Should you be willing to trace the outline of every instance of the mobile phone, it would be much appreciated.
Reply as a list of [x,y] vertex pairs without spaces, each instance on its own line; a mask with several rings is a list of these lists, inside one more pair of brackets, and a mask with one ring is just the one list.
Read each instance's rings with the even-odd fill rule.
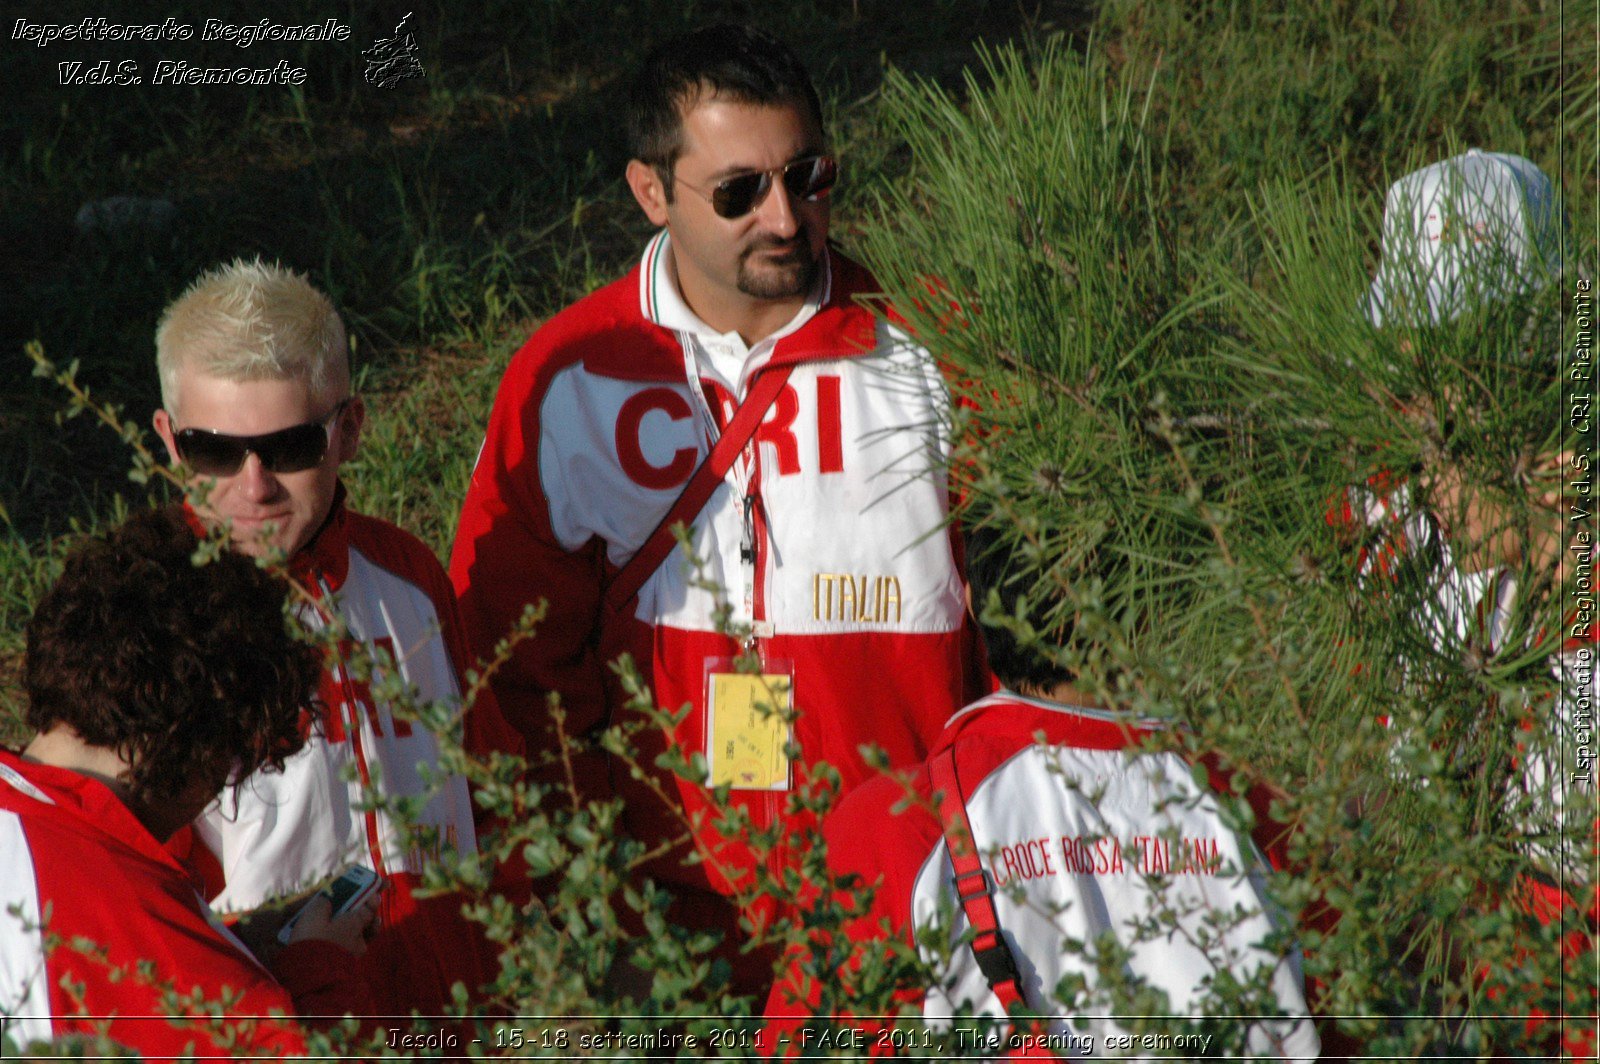
[[[351,865],[346,867],[334,881],[315,895],[328,897],[332,903],[332,914],[335,918],[347,912],[366,898],[380,886],[381,879],[373,870],[360,865]],[[278,933],[278,939],[281,944],[288,945],[294,927],[305,910],[303,905],[283,926]]]

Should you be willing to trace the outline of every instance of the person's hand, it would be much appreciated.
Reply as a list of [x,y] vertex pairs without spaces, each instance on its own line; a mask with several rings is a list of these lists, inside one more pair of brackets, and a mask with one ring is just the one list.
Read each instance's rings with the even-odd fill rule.
[[380,888],[373,891],[349,911],[337,917],[332,916],[332,901],[326,894],[318,893],[307,903],[290,935],[290,943],[311,940],[330,941],[356,956],[364,954],[370,934],[375,931],[378,909],[384,888],[380,883]]
[[1539,457],[1529,470],[1526,507],[1519,507],[1492,488],[1469,486],[1458,467],[1449,466],[1429,472],[1428,491],[1432,508],[1460,568],[1466,571],[1519,570],[1525,565],[1537,573],[1552,570],[1562,546],[1561,476],[1572,452],[1564,452]]
[[283,925],[292,915],[293,908],[276,904],[272,906],[246,913],[231,924],[230,929],[262,964],[270,966],[281,946],[278,940],[278,935]]

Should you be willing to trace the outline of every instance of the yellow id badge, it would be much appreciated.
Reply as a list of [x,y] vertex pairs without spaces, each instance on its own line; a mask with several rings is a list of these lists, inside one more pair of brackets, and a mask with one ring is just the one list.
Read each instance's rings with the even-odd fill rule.
[[706,753],[710,786],[727,785],[740,790],[783,791],[789,788],[789,758],[785,750],[791,731],[789,720],[792,705],[793,669],[787,661],[763,660],[761,673],[737,673],[731,658],[707,659],[706,674],[707,734]]

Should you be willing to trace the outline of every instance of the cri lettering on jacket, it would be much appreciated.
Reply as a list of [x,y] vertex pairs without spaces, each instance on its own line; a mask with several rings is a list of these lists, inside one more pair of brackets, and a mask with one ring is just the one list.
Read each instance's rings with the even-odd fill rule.
[[[349,742],[348,723],[364,718],[375,733],[396,738],[409,738],[413,732],[410,721],[380,709],[372,690],[370,680],[358,678],[351,674],[349,663],[355,656],[357,644],[350,639],[341,639],[337,653],[338,669],[325,669],[320,676],[318,698],[322,708],[323,737],[330,743]],[[365,652],[387,662],[396,661],[394,640],[387,635],[371,639]]]
[[[665,418],[668,423],[688,422],[695,416],[688,399],[673,387],[657,386],[637,391],[623,402],[616,417],[614,440],[618,463],[629,479],[643,487],[662,491],[687,482],[699,463],[701,453],[696,447],[681,446],[664,462],[652,461],[644,445],[647,419]],[[770,445],[776,458],[776,471],[779,476],[793,476],[802,472],[803,450],[795,422],[801,415],[801,398],[793,383],[786,383],[753,435],[756,443]],[[815,379],[815,470],[820,474],[836,474],[844,471],[844,456],[841,405],[841,377],[826,374]],[[715,401],[710,405],[719,429],[726,427],[735,407],[732,397],[716,382],[702,381]]]
[[459,848],[459,837],[455,826],[446,824],[430,832],[424,837],[414,838],[407,852],[407,862],[403,867],[419,869],[431,864],[437,864],[443,860],[446,853],[456,853]]

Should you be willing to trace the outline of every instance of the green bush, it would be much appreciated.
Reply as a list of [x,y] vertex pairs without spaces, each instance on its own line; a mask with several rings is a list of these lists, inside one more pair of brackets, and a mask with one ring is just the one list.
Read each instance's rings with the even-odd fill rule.
[[[1525,880],[1594,868],[1590,791],[1569,782],[1574,770],[1570,713],[1552,666],[1574,590],[1550,563],[1521,565],[1506,630],[1491,640],[1481,620],[1457,630],[1445,604],[1458,573],[1425,541],[1398,549],[1390,573],[1359,559],[1393,544],[1394,528],[1337,527],[1327,516],[1381,477],[1405,486],[1414,518],[1447,475],[1465,486],[1454,506],[1431,505],[1443,525],[1466,528],[1463,499],[1488,500],[1524,555],[1562,535],[1532,504],[1541,458],[1593,452],[1562,404],[1562,343],[1571,344],[1576,269],[1530,297],[1493,301],[1444,325],[1372,327],[1363,310],[1384,190],[1348,177],[1301,178],[1292,163],[1240,201],[1251,212],[1238,242],[1201,246],[1175,238],[1170,221],[1202,186],[1175,180],[1182,159],[1163,155],[1148,82],[1111,73],[1103,60],[1050,47],[1031,57],[1009,50],[985,55],[963,102],[929,84],[891,76],[885,108],[914,158],[910,179],[886,193],[862,250],[911,328],[967,387],[976,409],[963,420],[965,491],[973,517],[1000,527],[1059,607],[1037,645],[1086,677],[1116,706],[1184,721],[1192,743],[1283,792],[1278,815],[1295,825],[1296,866],[1278,884],[1285,907],[1300,915],[1309,976],[1328,985],[1327,1006],[1374,1056],[1537,1052],[1551,1044],[1550,1026],[1527,1032],[1511,1016],[1593,1008],[1593,981],[1564,968],[1554,933],[1511,903]],[[1592,248],[1578,238],[1570,261],[1592,261]],[[1237,270],[1239,248],[1256,248],[1249,271]],[[1542,781],[1530,766],[1558,767]]]

